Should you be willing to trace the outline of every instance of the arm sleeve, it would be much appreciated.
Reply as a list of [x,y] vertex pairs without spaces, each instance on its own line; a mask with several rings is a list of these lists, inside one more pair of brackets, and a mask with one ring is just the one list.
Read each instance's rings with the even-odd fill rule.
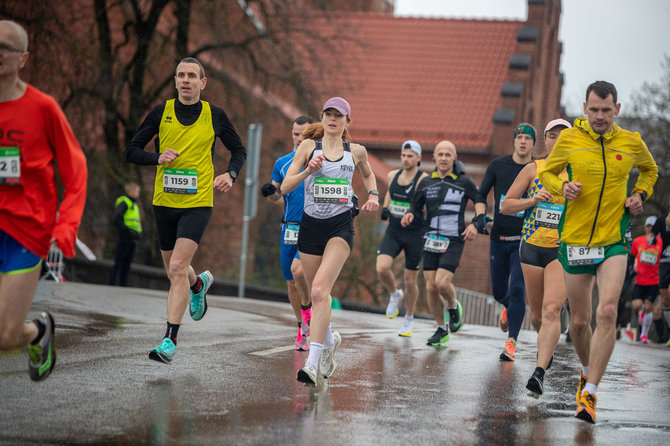
[[71,128],[64,114],[54,100],[52,108],[49,113],[49,139],[56,156],[59,175],[64,188],[63,200],[60,204],[56,223],[52,235],[56,240],[58,246],[66,257],[73,257],[75,253],[74,248],[77,234],[86,200],[87,180],[87,168],[85,156],[73,133]]
[[487,203],[487,197],[493,185],[495,180],[494,169],[494,161],[488,166],[484,177],[482,181],[479,189],[476,195],[475,203]]
[[539,174],[540,179],[544,187],[553,195],[563,195],[563,185],[566,181],[566,180],[559,178],[559,174],[565,169],[568,163],[568,144],[563,136],[563,132],[561,132],[546,162],[545,166]]
[[159,132],[160,121],[165,107],[164,103],[156,106],[152,109],[140,126],[137,132],[132,139],[126,151],[126,160],[132,163],[142,165],[157,165],[161,153],[155,152],[147,152],[143,149]]
[[226,171],[232,170],[239,173],[246,159],[246,150],[239,136],[223,109],[218,107],[212,106],[213,122],[215,133],[221,140],[227,149],[232,153]]
[[653,192],[653,187],[658,177],[658,167],[644,141],[640,140],[642,146],[642,150],[637,158],[636,166],[640,172],[640,174],[635,185],[634,190],[642,190],[647,194],[647,198],[651,196]]
[[281,173],[281,166],[279,166],[279,160],[277,160],[274,164],[273,170],[271,175],[271,179],[276,182],[280,184],[281,184],[283,180],[283,176]]
[[425,190],[428,185],[427,179],[423,179],[418,185],[412,197],[411,202],[410,212],[417,218],[422,216],[424,205],[425,207]]
[[478,196],[478,191],[477,187],[475,183],[472,179],[468,177],[468,181],[466,184],[466,193],[467,197],[474,202],[475,204]]

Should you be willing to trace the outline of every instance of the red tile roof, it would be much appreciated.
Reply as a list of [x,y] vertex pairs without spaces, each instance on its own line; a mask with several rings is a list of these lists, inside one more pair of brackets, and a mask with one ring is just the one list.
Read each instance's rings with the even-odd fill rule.
[[316,75],[325,99],[330,96],[343,96],[350,102],[352,109],[351,131],[354,141],[377,147],[398,147],[405,139],[416,139],[427,148],[443,139],[449,139],[459,147],[468,147],[477,152],[489,146],[494,126],[492,120],[494,110],[502,105],[501,86],[509,77],[509,57],[515,49],[517,31],[525,22],[513,21],[401,18],[383,14],[360,13],[332,14],[329,20],[315,20],[322,35],[334,32],[347,35],[347,41],[337,41],[337,53],[328,68]]

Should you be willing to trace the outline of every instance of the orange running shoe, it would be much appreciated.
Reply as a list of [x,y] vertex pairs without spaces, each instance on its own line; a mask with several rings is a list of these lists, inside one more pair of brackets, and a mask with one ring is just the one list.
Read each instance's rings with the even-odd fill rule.
[[516,340],[510,337],[505,344],[503,351],[500,356],[500,360],[505,361],[514,361],[515,359]]
[[588,391],[583,394],[581,398],[576,412],[575,417],[588,422],[595,424],[596,422],[596,416],[595,411],[597,400],[596,396],[591,394]]

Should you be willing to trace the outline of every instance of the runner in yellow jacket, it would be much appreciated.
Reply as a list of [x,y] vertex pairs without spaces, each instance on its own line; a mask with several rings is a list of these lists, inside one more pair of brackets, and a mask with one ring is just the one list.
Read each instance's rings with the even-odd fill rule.
[[[576,397],[578,406],[575,417],[595,423],[596,392],[614,347],[618,299],[623,283],[629,249],[624,236],[630,214],[637,215],[642,212],[642,204],[651,194],[658,175],[657,166],[640,135],[620,128],[614,121],[620,110],[615,86],[605,81],[596,81],[587,88],[584,109],[586,117],[577,119],[573,128],[564,130],[559,137],[540,176],[541,181],[551,194],[563,196],[568,200],[559,225],[560,244],[558,257],[565,271],[566,290],[571,309],[570,334],[582,366],[580,380]],[[592,333],[590,324],[592,311],[591,295],[594,275],[597,281],[599,300],[596,315],[597,329]],[[631,196],[627,195],[628,178],[633,167],[641,171]],[[570,180],[562,179],[558,176],[566,168]]]

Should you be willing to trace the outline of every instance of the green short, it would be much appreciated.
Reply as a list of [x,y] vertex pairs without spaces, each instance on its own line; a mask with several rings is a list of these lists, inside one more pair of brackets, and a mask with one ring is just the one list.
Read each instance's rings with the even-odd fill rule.
[[628,255],[630,251],[630,245],[624,241],[613,244],[604,247],[604,259],[598,263],[590,264],[582,264],[572,265],[568,264],[567,244],[561,242],[559,247],[558,258],[564,270],[570,274],[590,274],[595,275],[598,266],[602,264],[605,259],[618,255]]

